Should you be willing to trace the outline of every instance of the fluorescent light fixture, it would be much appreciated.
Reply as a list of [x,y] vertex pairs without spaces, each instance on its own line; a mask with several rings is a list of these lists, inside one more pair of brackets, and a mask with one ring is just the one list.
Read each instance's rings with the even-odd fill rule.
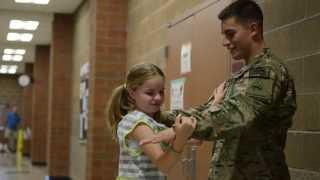
[[15,0],[16,3],[30,3],[34,4],[45,5],[49,4],[50,0]]
[[15,0],[16,3],[32,3],[34,1],[30,0]]
[[8,55],[12,54],[23,55],[27,52],[26,51],[25,49],[15,49],[8,48],[4,49],[3,53],[6,54],[10,54]]
[[16,49],[15,52],[15,54],[22,55],[23,55],[27,52],[26,51],[25,49]]
[[13,33],[11,32],[7,34],[7,40],[10,41],[17,41],[30,42],[32,40],[33,36],[33,34],[29,33]]
[[5,61],[11,61],[12,59],[12,55],[11,55],[6,54],[2,56],[2,60]]
[[23,60],[23,56],[21,55],[14,55],[13,57],[12,55],[12,60],[16,62],[21,62]]
[[33,34],[29,33],[22,33],[20,37],[20,40],[24,42],[30,42],[32,40],[33,36]]
[[7,40],[10,41],[18,41],[20,38],[20,34],[18,33],[8,33],[7,36]]
[[8,66],[6,65],[1,65],[0,72],[0,73],[5,74],[8,72]]
[[4,54],[14,54],[16,52],[14,51],[16,50],[7,48],[5,49],[4,50]]
[[10,29],[14,29],[16,30],[20,29],[25,30],[35,30],[37,29],[39,25],[39,21],[26,21],[14,19],[12,20],[10,20],[9,27]]
[[44,5],[49,4],[50,0],[33,0],[33,3],[37,4],[41,4]]
[[17,67],[18,69],[17,65],[11,65],[10,67],[9,65],[8,72],[10,74],[15,74],[17,71]]

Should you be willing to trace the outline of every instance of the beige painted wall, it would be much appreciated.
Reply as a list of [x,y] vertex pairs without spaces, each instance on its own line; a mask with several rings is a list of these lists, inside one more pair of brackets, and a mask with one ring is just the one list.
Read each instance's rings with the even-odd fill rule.
[[320,149],[320,96],[320,68],[320,36],[318,36],[320,25],[320,1],[316,0],[286,0],[282,1],[274,0],[260,0],[259,2],[263,8],[265,15],[265,34],[266,40],[275,53],[284,59],[295,79],[297,94],[298,109],[294,121],[292,129],[288,133],[286,152],[288,163],[291,169],[292,180],[298,180],[302,179],[311,180],[316,180],[320,179],[320,156],[317,155]]
[[202,2],[204,2],[204,0],[135,0],[129,0],[128,17],[128,39],[127,43],[128,61],[128,67],[140,62],[149,62],[157,64],[161,67],[165,67],[165,48],[167,44],[167,24],[175,18],[181,15],[188,10],[192,8]]
[[80,97],[79,93],[80,89],[80,69],[82,65],[89,61],[89,39],[90,35],[89,26],[89,5],[86,1],[79,9],[76,13],[75,18],[74,46],[73,57],[73,71],[72,78],[73,76],[72,93],[72,125],[71,140],[71,144],[70,159],[71,157],[70,166],[70,178],[78,180],[84,180],[86,176],[85,177],[86,167],[86,144],[79,141],[80,119]]

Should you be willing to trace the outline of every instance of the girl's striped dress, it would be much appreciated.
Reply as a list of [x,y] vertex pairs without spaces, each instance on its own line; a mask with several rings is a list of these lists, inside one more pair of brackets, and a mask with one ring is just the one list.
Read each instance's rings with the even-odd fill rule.
[[148,126],[156,133],[166,128],[166,126],[162,124],[158,123],[152,118],[144,113],[139,111],[133,111],[124,116],[123,118],[119,123],[117,129],[117,136],[120,147],[119,167],[117,180],[165,180],[166,178],[157,168],[152,162],[150,158],[144,154],[142,149],[139,146],[139,142],[135,140],[129,140],[127,136],[133,131],[138,124],[144,124]]

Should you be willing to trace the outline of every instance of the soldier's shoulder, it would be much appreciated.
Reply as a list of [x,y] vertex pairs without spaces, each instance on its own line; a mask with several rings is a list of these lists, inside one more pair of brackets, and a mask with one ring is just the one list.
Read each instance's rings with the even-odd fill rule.
[[283,60],[274,54],[270,52],[269,53],[259,59],[259,62],[253,67],[259,69],[263,68],[269,71],[274,73],[275,75],[279,75],[281,76],[288,73],[288,69],[287,66]]

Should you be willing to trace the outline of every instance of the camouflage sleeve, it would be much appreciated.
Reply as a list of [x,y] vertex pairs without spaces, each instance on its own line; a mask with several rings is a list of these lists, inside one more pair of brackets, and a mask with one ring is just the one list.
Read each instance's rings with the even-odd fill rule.
[[224,136],[227,133],[238,131],[252,124],[255,119],[259,119],[259,116],[263,116],[266,111],[270,108],[272,103],[274,103],[274,99],[279,95],[281,83],[276,73],[272,68],[264,67],[249,69],[240,79],[233,79],[235,83],[232,83],[231,91],[229,96],[225,98],[223,102],[217,105],[209,107],[201,112],[201,118],[197,117],[197,125],[192,137],[205,140],[212,140],[218,137]]
[[181,114],[185,116],[193,116],[197,118],[198,119],[204,118],[201,113],[202,111],[206,110],[210,106],[210,102],[214,99],[214,96],[210,96],[210,97],[207,102],[203,104],[193,108],[191,108],[187,110],[180,110],[166,111],[162,111],[159,117],[159,119],[160,123],[164,124],[169,127],[170,127],[174,124],[176,116],[179,114]]

